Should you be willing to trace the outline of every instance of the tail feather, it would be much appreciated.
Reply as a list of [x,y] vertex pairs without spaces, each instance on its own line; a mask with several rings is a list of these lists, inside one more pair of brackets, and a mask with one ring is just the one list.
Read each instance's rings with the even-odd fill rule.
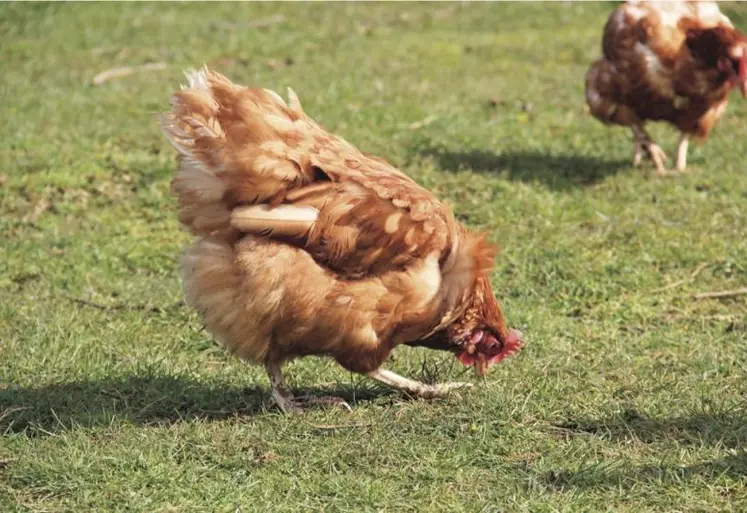
[[230,213],[239,203],[270,202],[276,197],[281,197],[294,187],[313,180],[313,171],[308,154],[314,139],[303,133],[303,127],[316,126],[303,112],[297,96],[290,90],[287,104],[277,93],[264,89],[249,89],[235,85],[219,74],[204,68],[186,72],[187,85],[171,97],[171,111],[162,116],[162,126],[164,133],[178,153],[178,170],[172,181],[172,190],[179,199],[180,221],[196,235],[231,236],[236,232],[230,227]]

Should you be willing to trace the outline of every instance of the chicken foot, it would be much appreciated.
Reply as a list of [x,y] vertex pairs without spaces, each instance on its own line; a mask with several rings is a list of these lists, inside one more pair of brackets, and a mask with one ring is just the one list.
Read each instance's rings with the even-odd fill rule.
[[633,125],[632,128],[634,140],[633,161],[633,166],[637,166],[640,164],[642,155],[644,151],[652,160],[656,168],[656,174],[661,177],[668,175],[664,162],[669,159],[666,154],[651,138],[645,129],[640,125]]
[[273,363],[266,363],[265,367],[269,377],[272,397],[277,406],[285,413],[300,413],[304,411],[305,407],[312,405],[338,406],[349,411],[352,410],[350,406],[343,398],[334,396],[312,397],[296,397],[293,395],[284,379],[280,365]]
[[366,373],[367,376],[386,385],[417,397],[429,399],[443,397],[453,390],[463,388],[472,387],[474,384],[458,382],[430,385],[406,378],[395,373],[384,369],[377,369],[373,371]]
[[[350,405],[342,398],[333,396],[315,397],[295,397],[285,381],[279,364],[269,363],[265,365],[270,382],[272,398],[279,408],[285,413],[301,413],[308,405],[329,405],[342,407],[347,410],[351,410]],[[456,382],[430,385],[406,378],[388,370],[377,369],[365,374],[369,377],[384,384],[413,396],[428,399],[444,397],[453,390],[472,387],[473,383]]]

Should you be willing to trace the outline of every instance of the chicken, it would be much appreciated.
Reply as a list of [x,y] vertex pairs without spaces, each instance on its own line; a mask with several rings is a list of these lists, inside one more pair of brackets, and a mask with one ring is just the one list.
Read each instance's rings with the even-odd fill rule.
[[646,121],[667,121],[680,131],[675,168],[682,173],[686,170],[688,145],[693,136],[705,140],[716,122],[724,112],[731,88],[739,88],[743,96],[747,94],[747,38],[736,30],[714,2],[648,2],[630,1],[618,7],[610,16],[604,29],[602,45],[603,57],[592,64],[586,75],[584,96],[592,114],[603,122],[631,127],[633,134],[633,165],[639,165],[643,151],[654,161],[658,176],[666,175],[666,154],[651,138],[643,126]]
[[189,84],[171,98],[172,111],[162,117],[163,130],[177,151],[178,169],[171,185],[179,201],[179,221],[198,238],[183,256],[182,271],[186,300],[200,312],[205,325],[220,343],[239,358],[265,366],[275,403],[286,412],[300,409],[304,401],[291,395],[280,368],[285,361],[308,355],[330,356],[349,371],[363,374],[406,393],[426,398],[440,396],[464,384],[425,385],[380,368],[394,347],[402,344],[451,351],[466,365],[475,366],[479,374],[520,348],[523,336],[508,328],[488,279],[496,252],[483,235],[473,233],[457,223],[451,211],[428,191],[383,160],[363,153],[342,139],[325,131],[304,113],[292,89],[287,103],[273,91],[240,87],[219,74],[205,69],[186,73]]

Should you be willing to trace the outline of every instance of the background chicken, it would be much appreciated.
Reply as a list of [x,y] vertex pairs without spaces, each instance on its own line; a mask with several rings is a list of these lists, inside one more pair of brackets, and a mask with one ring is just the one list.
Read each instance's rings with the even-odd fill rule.
[[632,1],[619,6],[610,16],[604,30],[603,41],[603,57],[592,64],[586,76],[586,100],[593,115],[602,121],[632,127],[634,141],[633,164],[638,165],[643,150],[652,158],[659,175],[664,175],[666,155],[644,129],[645,120],[666,121],[674,125],[681,133],[677,150],[676,166],[678,171],[685,171],[689,139],[693,136],[705,139],[725,109],[730,88],[739,87],[743,95],[747,94],[747,39],[731,23],[714,2],[642,2]]
[[179,199],[181,222],[199,238],[182,259],[187,300],[201,312],[206,325],[221,343],[241,358],[264,365],[269,375],[273,397],[283,410],[294,410],[300,405],[285,385],[280,367],[284,361],[306,355],[329,355],[350,371],[359,372],[412,394],[428,397],[440,395],[460,384],[428,386],[379,368],[396,344],[409,344],[453,351],[463,363],[475,366],[479,372],[518,349],[522,340],[518,331],[508,329],[488,281],[495,250],[479,235],[472,234],[457,224],[451,212],[423,188],[384,161],[361,153],[347,142],[325,131],[306,115],[291,90],[289,104],[271,91],[238,87],[220,75],[206,70],[188,73],[189,86],[172,97],[172,110],[163,120],[165,132],[178,151],[179,168],[172,185]]

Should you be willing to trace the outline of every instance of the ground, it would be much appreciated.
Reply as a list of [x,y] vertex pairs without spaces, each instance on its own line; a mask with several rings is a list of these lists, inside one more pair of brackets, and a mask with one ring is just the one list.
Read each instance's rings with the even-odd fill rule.
[[[611,5],[566,2],[551,4],[6,4],[0,7],[0,230],[0,511],[652,511],[747,510],[747,296],[695,300],[696,292],[739,289],[747,284],[747,181],[745,177],[747,102],[736,96],[707,144],[692,146],[689,175],[655,180],[650,169],[631,169],[629,132],[604,126],[586,114],[582,80],[588,64],[598,56],[602,28]],[[511,324],[525,332],[526,349],[479,381],[444,354],[400,347],[386,367],[426,380],[471,379],[478,386],[441,401],[408,400],[322,359],[306,359],[288,366],[289,381],[298,392],[344,395],[353,405],[353,413],[324,408],[299,416],[282,416],[270,405],[265,374],[224,354],[183,303],[176,262],[190,237],[180,229],[168,187],[175,162],[156,122],[187,68],[204,62],[240,83],[297,91],[310,115],[364,150],[385,157],[453,205],[460,219],[504,246],[491,279]],[[150,70],[94,85],[95,75],[107,69],[163,62]],[[666,126],[654,126],[656,139],[671,153],[677,134]],[[747,29],[747,8],[731,5],[725,8],[737,25]]]

